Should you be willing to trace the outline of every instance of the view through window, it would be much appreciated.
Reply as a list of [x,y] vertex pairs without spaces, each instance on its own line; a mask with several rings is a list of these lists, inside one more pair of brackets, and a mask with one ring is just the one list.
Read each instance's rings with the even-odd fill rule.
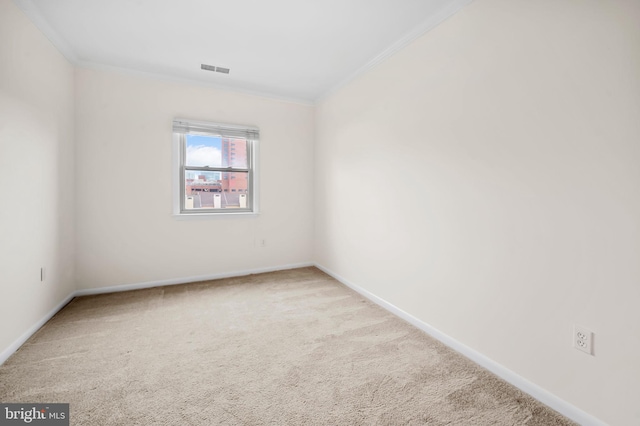
[[174,122],[174,133],[180,138],[181,158],[181,213],[250,212],[254,210],[253,177],[253,144],[256,139],[257,132],[247,132],[247,136],[242,137],[243,130],[237,129],[226,129],[213,125],[183,125],[182,127]]

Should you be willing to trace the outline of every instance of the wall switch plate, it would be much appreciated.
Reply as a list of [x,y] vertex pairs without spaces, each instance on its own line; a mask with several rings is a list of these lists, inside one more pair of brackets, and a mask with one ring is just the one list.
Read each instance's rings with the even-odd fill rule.
[[573,346],[577,349],[590,355],[593,355],[593,332],[583,327],[574,324],[573,337]]

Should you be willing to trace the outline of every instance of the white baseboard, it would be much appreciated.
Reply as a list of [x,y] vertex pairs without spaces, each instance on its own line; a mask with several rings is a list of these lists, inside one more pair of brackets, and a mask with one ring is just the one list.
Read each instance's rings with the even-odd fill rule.
[[366,298],[418,328],[437,340],[458,352],[534,398],[568,418],[584,426],[607,426],[604,422],[585,412],[517,374],[485,356],[399,308],[383,299],[342,277],[322,265],[315,263],[316,267],[334,278],[341,283],[357,292]]
[[93,289],[83,289],[75,292],[73,296],[82,296],[118,292],[181,284],[226,278],[244,276],[254,274],[278,271],[313,266],[315,266],[313,262],[302,262],[304,263],[289,264],[271,267],[260,268],[221,273],[163,280],[121,285],[106,287],[101,287]]
[[260,268],[206,275],[194,276],[189,277],[122,285],[78,290],[71,293],[59,304],[0,353],[0,366],[14,353],[34,334],[48,321],[74,298],[80,296],[92,295],[125,291],[155,287],[218,279],[243,276],[260,273],[270,272],[314,266],[314,262],[302,262],[304,263],[289,264],[271,267]]
[[50,319],[75,297],[140,289],[233,277],[312,266],[316,267],[373,302],[425,332],[501,378],[572,420],[584,426],[606,426],[605,423],[545,390],[471,348],[443,333],[430,325],[400,309],[383,299],[331,271],[318,263],[306,262],[300,263],[207,275],[196,276],[107,287],[80,290],[73,292],[40,320],[24,333],[0,354],[0,366]]
[[14,353],[34,334],[48,321],[74,298],[74,293],[70,293],[67,297],[24,333],[0,353],[0,366]]

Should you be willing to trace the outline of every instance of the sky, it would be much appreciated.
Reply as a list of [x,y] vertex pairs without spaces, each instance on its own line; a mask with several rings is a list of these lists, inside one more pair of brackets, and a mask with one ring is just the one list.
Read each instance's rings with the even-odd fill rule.
[[221,138],[219,137],[195,135],[186,134],[186,165],[191,166],[206,166],[217,167],[221,166]]

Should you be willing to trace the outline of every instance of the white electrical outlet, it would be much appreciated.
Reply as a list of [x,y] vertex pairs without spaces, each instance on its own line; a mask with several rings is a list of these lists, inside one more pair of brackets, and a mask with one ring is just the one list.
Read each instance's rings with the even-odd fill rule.
[[573,336],[573,346],[577,349],[590,355],[593,355],[593,332],[585,328],[580,326],[574,325]]

